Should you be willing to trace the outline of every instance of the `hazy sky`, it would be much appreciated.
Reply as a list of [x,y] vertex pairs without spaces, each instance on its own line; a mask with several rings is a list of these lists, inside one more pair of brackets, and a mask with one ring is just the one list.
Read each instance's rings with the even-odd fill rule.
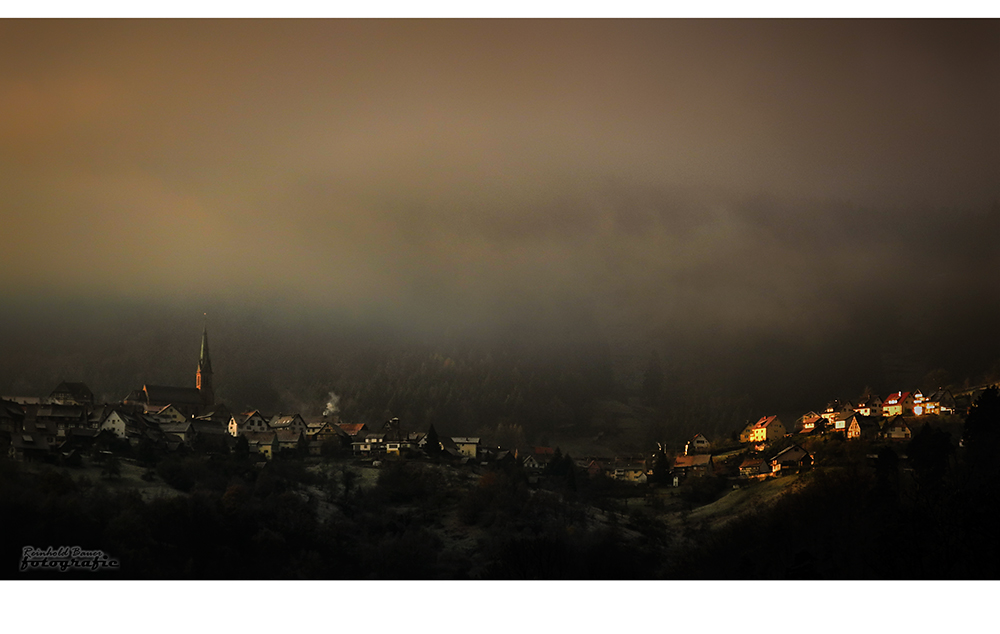
[[996,317],[1000,182],[1000,22],[949,20],[692,21],[688,20],[400,21],[40,21],[0,20],[0,289],[7,298],[50,296],[197,304],[209,298],[243,308],[280,296],[295,311],[370,316],[430,329],[572,314],[611,329],[665,330],[705,338],[781,333],[804,342],[842,331],[855,332],[877,312],[884,320],[939,323],[947,306],[989,299],[978,317]]

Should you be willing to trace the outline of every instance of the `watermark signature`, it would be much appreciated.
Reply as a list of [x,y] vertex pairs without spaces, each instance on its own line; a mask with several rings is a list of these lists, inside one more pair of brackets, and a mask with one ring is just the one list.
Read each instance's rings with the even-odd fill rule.
[[111,569],[116,571],[119,567],[119,562],[101,550],[86,550],[78,546],[61,546],[56,548],[50,547],[43,549],[25,545],[22,549],[22,555],[19,571],[32,570],[58,570],[62,572],[69,570],[89,570],[94,571]]

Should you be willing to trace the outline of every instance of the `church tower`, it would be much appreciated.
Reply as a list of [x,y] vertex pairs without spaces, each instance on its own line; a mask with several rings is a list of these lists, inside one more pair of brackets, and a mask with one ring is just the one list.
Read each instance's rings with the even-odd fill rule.
[[207,408],[213,406],[215,402],[213,383],[207,332],[207,324],[202,336],[200,357],[196,377],[196,388],[200,391],[202,399],[203,406]]

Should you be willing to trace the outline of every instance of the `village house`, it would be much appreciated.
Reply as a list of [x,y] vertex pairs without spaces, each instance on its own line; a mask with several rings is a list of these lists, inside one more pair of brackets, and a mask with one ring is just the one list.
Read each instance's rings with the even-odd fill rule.
[[828,431],[838,432],[846,434],[848,429],[858,416],[852,409],[850,412],[844,411],[838,412],[834,417],[832,421],[832,425],[829,426]]
[[616,461],[609,473],[612,478],[617,481],[639,484],[646,483],[648,479],[645,465],[645,461]]
[[54,430],[52,443],[65,438],[71,429],[85,429],[90,427],[86,407],[77,405],[70,405],[51,404],[38,406],[34,412],[34,420],[41,424],[45,424]]
[[706,437],[699,433],[694,436],[687,444],[685,452],[688,453],[700,453],[709,452],[711,449],[711,444]]
[[751,429],[750,437],[748,442],[755,443],[762,443],[769,442],[783,437],[787,434],[785,428],[778,417],[774,416],[765,416],[758,420]]
[[158,424],[165,423],[176,423],[183,422],[188,419],[176,408],[172,405],[167,405],[162,407],[152,406],[146,404],[143,408],[144,413],[148,419]]
[[318,426],[314,425],[310,427],[309,440],[321,443],[335,441],[345,443],[349,442],[349,436],[338,426],[329,421],[324,420]]
[[183,444],[190,445],[194,437],[195,433],[193,425],[191,420],[187,420],[179,423],[163,423],[159,425],[160,431],[167,435],[173,435],[180,439]]
[[270,461],[275,454],[279,451],[280,447],[277,433],[273,431],[267,431],[265,432],[247,432],[242,434],[247,440],[251,455],[255,452]]
[[881,398],[876,395],[869,395],[861,400],[855,408],[855,412],[866,417],[878,417],[882,416],[882,407],[883,403]]
[[363,423],[339,423],[336,425],[352,439],[364,438],[365,434],[369,432],[367,425]]
[[781,472],[792,473],[807,469],[811,467],[813,463],[813,459],[810,453],[798,445],[794,445],[783,450],[773,457],[769,462],[771,473],[780,474]]
[[399,455],[403,452],[417,450],[419,443],[419,438],[410,438],[409,435],[405,438],[385,441],[385,451],[387,455]]
[[368,433],[362,439],[351,442],[352,450],[355,455],[367,456],[375,454],[382,454],[385,450],[385,434],[381,433]]
[[265,432],[270,430],[267,419],[257,410],[253,410],[255,411],[232,415],[229,420],[228,429],[229,434],[235,437],[242,435],[247,432]]
[[740,477],[747,479],[763,478],[770,472],[769,465],[765,460],[758,456],[747,456],[740,465],[739,469]]
[[134,416],[123,411],[116,409],[111,411],[102,422],[100,427],[101,431],[109,431],[115,435],[118,439],[126,439],[131,435],[138,434],[141,428],[139,420]]
[[940,388],[925,400],[925,413],[929,414],[946,415],[956,414],[957,406],[956,400],[949,390]]
[[824,420],[819,414],[813,411],[811,411],[797,418],[793,428],[795,433],[804,434],[810,434],[816,432],[818,423]]
[[7,432],[8,434],[20,431],[22,425],[25,418],[25,413],[22,407],[14,402],[6,400],[0,400],[0,431]]
[[269,428],[276,431],[281,430],[290,430],[300,433],[304,435],[308,432],[308,428],[303,418],[298,414],[277,414],[269,422]]
[[908,392],[899,392],[889,395],[883,402],[883,409],[882,413],[883,417],[890,417],[913,414],[914,398],[912,393]]
[[714,468],[712,456],[708,454],[690,454],[676,456],[670,473],[676,478],[682,479],[694,475],[704,475],[711,474]]
[[852,418],[846,431],[846,438],[850,440],[861,439],[865,440],[877,438],[879,429],[876,417],[866,417],[858,415]]
[[554,457],[554,449],[550,447],[537,446],[532,448],[532,452],[523,458],[523,466],[528,469],[537,470],[543,469]]
[[582,461],[587,463],[582,467],[590,477],[597,477],[607,475],[610,467],[608,462],[606,459],[594,458],[589,459],[585,459]]
[[480,441],[480,437],[451,437],[452,440],[457,450],[464,456],[475,459],[478,454]]
[[278,450],[285,452],[295,452],[307,449],[306,438],[304,433],[291,428],[280,428],[274,430],[278,444]]
[[202,450],[223,452],[228,451],[232,437],[228,432],[227,424],[206,416],[196,418],[190,421],[195,445]]
[[94,401],[94,396],[92,392],[84,383],[74,382],[61,382],[53,391],[49,397],[51,403],[66,405],[73,405],[92,406]]
[[828,430],[833,430],[835,421],[838,416],[853,414],[855,410],[850,402],[843,402],[836,400],[829,403],[821,416],[828,422],[826,426]]
[[48,442],[44,433],[23,431],[21,432],[12,434],[8,454],[13,460],[20,461],[42,461],[50,458],[50,443]]
[[896,441],[901,440],[909,440],[912,436],[911,428],[903,416],[898,415],[887,422],[881,427],[880,435],[883,439]]

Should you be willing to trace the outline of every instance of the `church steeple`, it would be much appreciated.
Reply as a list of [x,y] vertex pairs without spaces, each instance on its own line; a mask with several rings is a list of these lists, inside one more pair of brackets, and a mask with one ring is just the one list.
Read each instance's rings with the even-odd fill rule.
[[212,377],[212,373],[206,323],[201,342],[201,349],[198,367],[196,377],[196,387],[201,392],[202,402],[205,407],[211,407],[214,403],[214,393]]

